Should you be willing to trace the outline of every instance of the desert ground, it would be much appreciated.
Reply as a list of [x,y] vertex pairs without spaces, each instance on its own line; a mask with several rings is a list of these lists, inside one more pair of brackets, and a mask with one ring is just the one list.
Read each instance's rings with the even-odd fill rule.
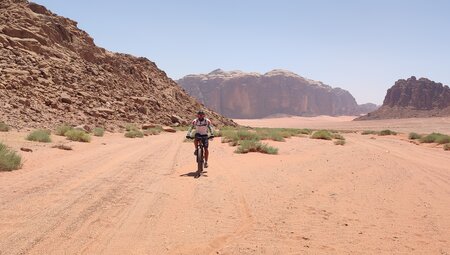
[[[192,178],[196,167],[192,144],[183,142],[184,132],[134,139],[125,138],[122,134],[108,134],[104,137],[96,138],[89,144],[70,142],[74,151],[65,151],[51,148],[51,144],[32,143],[24,140],[25,132],[0,133],[0,140],[17,150],[21,147],[33,148],[33,153],[20,152],[26,161],[22,169],[10,172],[0,172],[0,254],[279,254],[450,254],[450,152],[433,145],[418,145],[408,142],[406,135],[390,136],[364,136],[357,133],[343,133],[347,141],[346,146],[336,146],[332,142],[298,137],[270,144],[279,148],[279,155],[267,155],[258,153],[234,154],[234,148],[215,139],[211,144],[210,166],[205,174],[198,179]],[[344,118],[319,117],[315,119],[293,118],[253,120],[237,120],[242,124],[255,126],[327,128],[349,130],[390,128],[402,132],[450,132],[450,119],[429,119],[352,122]],[[52,136],[55,142],[64,141],[61,137]]]

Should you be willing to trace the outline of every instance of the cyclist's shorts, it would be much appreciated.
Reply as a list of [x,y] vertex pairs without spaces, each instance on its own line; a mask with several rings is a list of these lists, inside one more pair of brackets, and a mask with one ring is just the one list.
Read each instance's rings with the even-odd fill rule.
[[201,141],[203,144],[204,148],[208,148],[209,144],[208,135],[203,135],[196,133],[195,136],[196,139]]

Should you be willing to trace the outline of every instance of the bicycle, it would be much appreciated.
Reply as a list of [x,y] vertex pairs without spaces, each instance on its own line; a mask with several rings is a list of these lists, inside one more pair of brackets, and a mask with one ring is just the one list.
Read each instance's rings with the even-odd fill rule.
[[196,150],[197,154],[196,152],[197,171],[194,177],[198,179],[201,175],[203,171],[204,163],[204,143],[205,139],[206,139],[210,140],[214,138],[214,136],[204,137],[205,138],[199,137],[189,137],[191,136],[185,138],[190,139],[198,139],[199,141]]

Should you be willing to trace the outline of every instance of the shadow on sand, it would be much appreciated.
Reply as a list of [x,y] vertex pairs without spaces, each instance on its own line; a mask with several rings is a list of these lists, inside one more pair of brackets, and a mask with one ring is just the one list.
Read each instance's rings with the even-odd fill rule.
[[208,177],[207,172],[208,171],[204,171],[199,175],[200,174],[196,171],[192,172],[191,172],[180,175],[180,177],[188,177],[199,178],[200,176],[204,177]]

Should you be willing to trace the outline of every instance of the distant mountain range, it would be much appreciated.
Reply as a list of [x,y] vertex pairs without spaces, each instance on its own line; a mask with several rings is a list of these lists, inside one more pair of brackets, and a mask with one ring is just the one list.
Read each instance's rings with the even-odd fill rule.
[[450,116],[450,88],[442,83],[437,83],[426,78],[417,79],[416,77],[412,76],[411,78],[399,80],[388,90],[382,106],[377,110],[359,118],[357,120],[389,119],[396,118],[431,117]]
[[236,118],[260,118],[277,115],[290,115],[307,116],[328,115],[332,116],[347,115],[358,115],[367,113],[378,108],[375,104],[358,105],[355,99],[348,91],[326,85],[321,82],[308,79],[286,70],[273,70],[265,74],[253,73],[247,73],[240,71],[232,71],[228,72],[218,69],[206,74],[188,75],[177,81],[188,93],[210,108],[227,117]]

